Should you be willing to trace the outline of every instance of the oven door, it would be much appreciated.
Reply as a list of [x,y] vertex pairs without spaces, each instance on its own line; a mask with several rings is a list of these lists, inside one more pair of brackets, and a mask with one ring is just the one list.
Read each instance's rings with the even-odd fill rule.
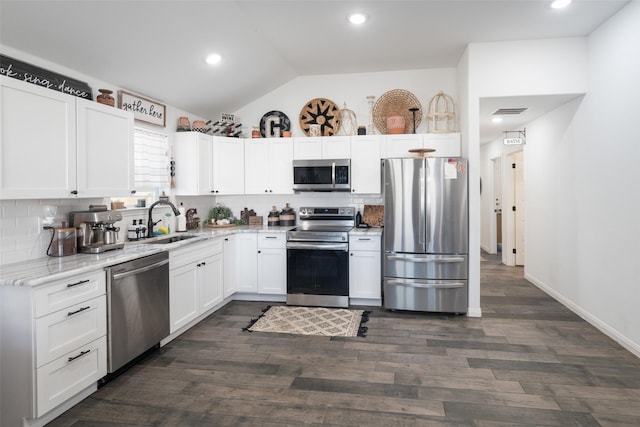
[[[349,283],[349,262],[348,243],[298,242],[287,242],[287,303],[303,305],[336,305],[343,306],[348,305]],[[313,296],[326,296],[330,298],[314,298]],[[343,301],[339,303],[331,301]],[[341,297],[336,299],[330,297]]]

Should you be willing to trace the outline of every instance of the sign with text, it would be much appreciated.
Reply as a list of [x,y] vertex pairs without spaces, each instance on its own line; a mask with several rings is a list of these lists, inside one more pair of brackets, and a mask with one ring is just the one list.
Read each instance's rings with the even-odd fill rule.
[[522,145],[524,142],[523,138],[517,137],[508,137],[503,140],[504,145]]
[[92,100],[92,91],[87,83],[74,79],[65,76],[18,60],[4,55],[0,55],[0,74],[26,82],[71,95],[82,98]]
[[118,107],[123,110],[133,112],[134,116],[134,119],[150,123],[156,125],[164,127],[166,126],[166,107],[165,105],[149,99],[122,90],[118,90]]

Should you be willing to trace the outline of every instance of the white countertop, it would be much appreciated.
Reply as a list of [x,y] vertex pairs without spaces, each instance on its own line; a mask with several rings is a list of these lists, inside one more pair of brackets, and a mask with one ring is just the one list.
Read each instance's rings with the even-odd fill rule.
[[[175,233],[141,241],[125,242],[124,249],[118,249],[98,254],[81,253],[64,257],[44,257],[32,260],[10,264],[0,266],[0,286],[35,286],[83,273],[95,271],[113,265],[161,252],[176,249],[194,243],[244,232],[277,232],[284,233],[294,227],[286,227],[261,225],[262,226],[244,226],[220,228],[204,228],[200,231],[195,230],[184,233]],[[153,240],[157,240],[178,235],[195,235],[196,237],[168,244],[152,244]]]

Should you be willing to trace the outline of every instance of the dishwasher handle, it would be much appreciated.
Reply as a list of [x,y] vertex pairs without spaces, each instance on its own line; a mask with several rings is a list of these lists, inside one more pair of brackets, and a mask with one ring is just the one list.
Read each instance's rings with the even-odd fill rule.
[[170,263],[168,259],[161,261],[138,268],[134,270],[122,272],[123,273],[114,274],[112,277],[113,280],[116,280],[145,272]]

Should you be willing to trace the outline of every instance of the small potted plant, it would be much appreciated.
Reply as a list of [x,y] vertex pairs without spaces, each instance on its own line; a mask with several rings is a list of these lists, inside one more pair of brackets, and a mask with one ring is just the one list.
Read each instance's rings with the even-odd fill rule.
[[216,224],[225,225],[230,223],[230,219],[233,215],[231,209],[221,203],[218,203],[210,210],[209,215],[208,223],[213,225]]

